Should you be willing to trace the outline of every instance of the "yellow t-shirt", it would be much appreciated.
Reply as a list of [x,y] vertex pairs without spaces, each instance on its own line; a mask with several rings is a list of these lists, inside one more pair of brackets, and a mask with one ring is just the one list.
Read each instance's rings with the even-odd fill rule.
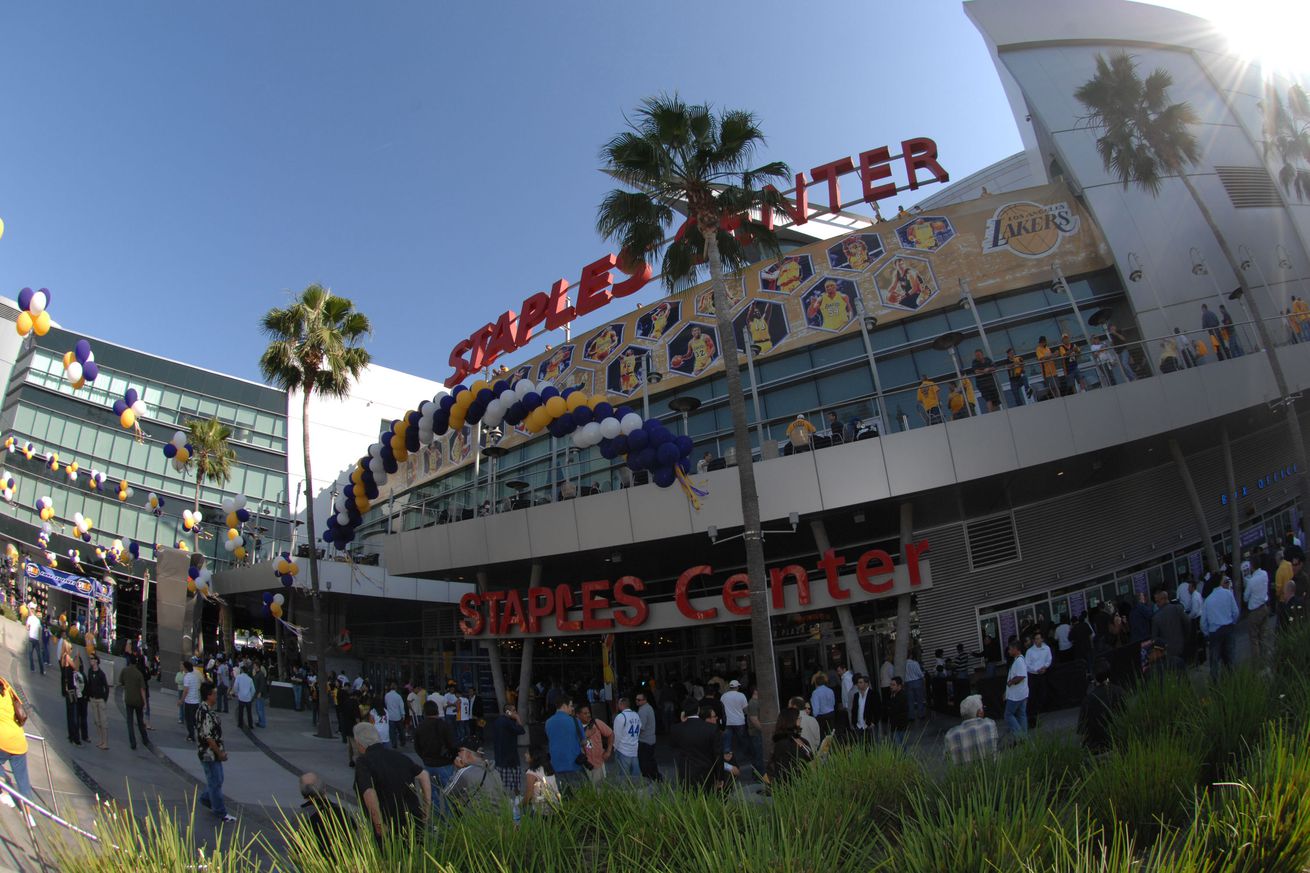
[[1051,360],[1051,353],[1048,347],[1040,345],[1035,348],[1035,355],[1040,365],[1042,373],[1045,378],[1053,378],[1056,374],[1055,363]]
[[923,406],[927,412],[939,406],[939,387],[934,383],[928,382],[922,384],[918,390],[917,395],[918,402]]
[[821,300],[819,307],[822,318],[822,327],[826,329],[840,329],[850,320],[849,305],[845,297],[839,295],[832,297],[825,296]]
[[951,391],[948,397],[948,401],[950,410],[953,415],[960,413],[963,409],[965,404],[965,397],[957,391]]
[[6,692],[0,696],[0,750],[11,755],[18,755],[25,754],[28,749],[28,744],[23,728],[17,724],[14,718],[14,701],[17,693],[13,686],[6,683]]
[[1272,596],[1280,600],[1283,595],[1283,591],[1288,581],[1292,579],[1294,574],[1291,563],[1286,560],[1282,560],[1276,570],[1274,592]]
[[767,321],[761,318],[754,318],[749,323],[749,329],[753,343],[759,347],[761,353],[771,350],[771,341],[769,325]]

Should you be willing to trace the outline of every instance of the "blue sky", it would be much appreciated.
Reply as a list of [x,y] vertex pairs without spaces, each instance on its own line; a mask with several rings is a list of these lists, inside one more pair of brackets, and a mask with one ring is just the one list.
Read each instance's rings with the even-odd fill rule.
[[259,315],[314,280],[352,298],[374,323],[370,349],[379,364],[442,380],[450,347],[482,324],[610,250],[593,230],[596,205],[612,184],[597,171],[599,149],[643,97],[663,91],[757,113],[769,138],[767,156],[803,169],[917,134],[936,138],[943,163],[957,179],[1019,149],[1019,137],[983,43],[957,3],[741,2],[455,4],[430,2],[31,3],[0,8],[0,281],[0,293],[13,298],[24,284],[52,289],[52,315],[68,328],[247,378],[258,378]]

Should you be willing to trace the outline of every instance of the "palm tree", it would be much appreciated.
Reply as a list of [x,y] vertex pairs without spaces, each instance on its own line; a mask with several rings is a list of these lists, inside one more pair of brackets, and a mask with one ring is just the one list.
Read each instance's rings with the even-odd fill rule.
[[[193,510],[199,512],[201,486],[203,480],[222,486],[230,479],[232,465],[235,460],[235,454],[228,442],[232,435],[231,429],[216,418],[194,419],[187,421],[188,439],[193,449],[185,467],[195,469],[196,479]],[[193,533],[193,550],[198,554],[198,526]]]
[[[1185,170],[1199,161],[1199,149],[1191,128],[1199,119],[1188,103],[1170,103],[1168,92],[1173,83],[1169,72],[1157,68],[1143,80],[1137,73],[1135,60],[1124,52],[1109,57],[1097,55],[1095,76],[1078,88],[1074,95],[1090,111],[1086,119],[1090,126],[1105,131],[1097,140],[1097,148],[1107,172],[1118,177],[1126,189],[1132,183],[1156,196],[1166,175],[1182,182],[1200,212],[1239,283],[1279,392],[1298,475],[1300,512],[1310,511],[1310,471],[1307,467],[1305,445],[1295,404],[1290,401],[1287,381],[1255,296],[1247,283],[1244,270]],[[1234,542],[1234,552],[1240,551],[1240,544]]]
[[[201,486],[204,480],[222,486],[228,481],[235,458],[235,453],[228,444],[232,431],[216,418],[187,420],[188,440],[193,450],[185,465],[185,469],[195,468],[196,479],[193,510],[199,512]],[[203,605],[197,594],[193,622],[193,640],[200,640],[203,615]],[[193,528],[193,553],[199,555],[199,525]]]
[[[675,95],[645,99],[628,128],[602,147],[604,170],[635,191],[617,189],[606,195],[598,210],[597,229],[602,236],[617,240],[627,263],[639,263],[663,245],[662,272],[665,285],[672,290],[694,283],[701,263],[708,265],[719,343],[724,363],[740,486],[747,571],[749,579],[751,629],[766,737],[777,717],[778,696],[766,591],[765,565],[758,500],[736,338],[730,316],[725,269],[738,271],[750,262],[747,247],[751,240],[763,252],[776,256],[780,249],[773,230],[751,217],[762,208],[782,208],[784,200],[775,189],[759,189],[758,184],[787,177],[789,168],[778,161],[750,169],[755,151],[765,139],[752,113],[725,109],[716,116],[708,105],[688,106]],[[689,219],[680,237],[664,245],[676,208],[684,205]]]
[[1270,84],[1263,105],[1265,110],[1266,156],[1272,151],[1277,153],[1281,162],[1278,173],[1279,181],[1287,192],[1294,193],[1301,202],[1310,198],[1310,97],[1300,85],[1290,86],[1285,102]]
[[371,331],[370,321],[348,299],[334,295],[319,284],[311,284],[286,307],[270,309],[262,318],[262,329],[271,341],[260,358],[261,371],[266,379],[288,392],[301,392],[304,470],[306,494],[306,518],[309,535],[309,563],[313,603],[312,620],[315,654],[318,662],[317,677],[319,708],[318,737],[331,738],[326,658],[327,646],[323,625],[316,541],[318,535],[315,523],[313,482],[310,453],[310,397],[317,395],[344,399],[371,359],[368,351],[358,345]]

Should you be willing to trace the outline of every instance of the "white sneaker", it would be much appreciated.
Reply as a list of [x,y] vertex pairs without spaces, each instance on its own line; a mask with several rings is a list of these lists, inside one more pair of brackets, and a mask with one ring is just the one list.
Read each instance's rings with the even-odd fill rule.
[[16,808],[16,803],[10,795],[6,792],[0,792],[0,805],[10,808]]

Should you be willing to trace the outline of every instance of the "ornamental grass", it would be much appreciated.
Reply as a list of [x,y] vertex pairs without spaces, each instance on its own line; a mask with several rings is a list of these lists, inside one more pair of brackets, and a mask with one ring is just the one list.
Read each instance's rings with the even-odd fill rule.
[[55,841],[49,850],[60,869],[109,873],[150,870],[351,872],[355,871],[470,873],[729,870],[751,873],[852,871],[1074,873],[1287,873],[1310,870],[1310,631],[1283,636],[1267,670],[1235,670],[1214,684],[1180,678],[1145,684],[1130,693],[1113,725],[1111,750],[1093,758],[1070,736],[1037,734],[994,759],[959,768],[884,744],[835,750],[819,767],[801,772],[767,796],[744,790],[725,797],[660,787],[638,791],[610,785],[579,791],[550,815],[527,815],[516,825],[507,812],[475,811],[423,832],[376,842],[357,817],[330,825],[325,847],[294,811],[259,834],[225,826],[221,846],[198,835],[191,816],[159,809],[143,817],[108,806],[94,827],[115,850],[82,842]]

